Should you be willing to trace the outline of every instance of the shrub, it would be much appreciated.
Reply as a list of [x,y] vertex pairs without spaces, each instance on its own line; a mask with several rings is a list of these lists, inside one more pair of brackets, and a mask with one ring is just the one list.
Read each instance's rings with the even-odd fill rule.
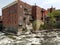
[[33,29],[35,30],[39,30],[40,26],[43,25],[42,21],[38,20],[35,20],[33,23]]

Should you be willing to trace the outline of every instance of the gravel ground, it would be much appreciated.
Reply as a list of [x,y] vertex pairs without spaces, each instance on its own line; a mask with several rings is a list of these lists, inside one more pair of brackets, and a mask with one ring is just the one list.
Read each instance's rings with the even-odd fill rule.
[[0,45],[60,45],[60,32],[59,31],[57,32],[52,31],[54,32],[49,32],[45,33],[47,32],[42,32],[32,33],[28,34],[30,33],[20,34],[19,36],[15,36],[7,35],[7,36],[3,34],[5,33],[0,32]]

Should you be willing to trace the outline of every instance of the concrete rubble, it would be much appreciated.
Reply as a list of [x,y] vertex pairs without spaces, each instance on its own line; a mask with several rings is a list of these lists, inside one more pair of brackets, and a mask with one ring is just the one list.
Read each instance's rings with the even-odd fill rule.
[[36,33],[28,34],[24,34],[17,36],[11,36],[15,38],[15,39],[9,37],[5,35],[3,35],[5,34],[0,32],[0,45],[60,45],[60,38],[58,33],[56,32],[49,32],[47,33],[43,32],[43,35],[41,32],[34,34]]

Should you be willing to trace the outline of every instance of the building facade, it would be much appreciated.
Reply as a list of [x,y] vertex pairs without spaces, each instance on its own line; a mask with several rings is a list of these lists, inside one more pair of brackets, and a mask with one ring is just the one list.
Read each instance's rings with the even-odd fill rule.
[[3,25],[5,28],[9,27],[7,28],[11,27],[16,28],[18,31],[18,28],[19,26],[24,24],[25,23],[29,23],[29,20],[32,14],[31,15],[31,10],[32,6],[28,4],[21,1],[17,2],[19,1],[16,1],[12,3],[2,9],[2,13],[3,21]]
[[51,13],[55,11],[55,8],[52,7],[47,9],[48,13]]
[[26,3],[19,0],[14,2],[13,2],[10,4],[2,8],[2,14],[3,20],[2,18],[3,22],[3,26],[7,29],[5,30],[12,28],[14,30],[13,28],[15,28],[15,30],[20,31],[21,26],[24,25],[25,28],[25,25],[30,23],[30,21],[34,20],[32,21],[37,20],[45,21],[44,20],[44,16],[47,14],[45,9],[41,8],[40,7],[35,5],[36,6],[32,6]]
[[35,20],[39,20],[44,21],[44,18],[46,14],[47,16],[46,10],[36,5],[34,6],[32,6],[32,15]]

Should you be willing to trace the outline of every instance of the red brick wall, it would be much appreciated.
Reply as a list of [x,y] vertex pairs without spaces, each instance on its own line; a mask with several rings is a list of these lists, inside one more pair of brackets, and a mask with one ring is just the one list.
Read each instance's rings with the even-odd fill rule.
[[[19,1],[18,4],[18,13],[19,19],[18,20],[19,22],[17,23],[23,22],[23,18],[27,16],[25,13],[29,13],[31,16],[31,11],[32,6],[28,4],[21,1]],[[23,9],[27,8],[27,10],[31,10],[29,12],[27,12]]]
[[[24,14],[25,10],[24,12],[24,8],[31,9],[32,8],[32,6],[28,4],[21,1],[19,1],[19,2],[3,10],[2,9],[3,19],[3,25],[6,26],[19,26],[17,25],[21,22],[23,22],[23,18],[26,16],[28,16]],[[31,16],[31,10],[27,13],[29,13]]]
[[16,21],[18,21],[17,12],[17,4],[15,4],[3,10],[2,11],[3,16],[2,14],[3,20],[3,25],[6,26],[17,26],[18,22]]
[[19,1],[18,4],[18,23],[19,25],[21,21],[22,24],[23,20],[23,14],[24,16],[23,11],[23,7],[24,3],[21,1]]
[[36,18],[36,6],[32,6],[32,15],[35,20]]
[[34,18],[35,19],[39,19],[40,20],[42,15],[41,10],[41,8],[37,6],[32,6],[32,14]]
[[43,9],[37,6],[36,9],[36,15],[37,19],[41,20],[42,15],[41,10]]
[[55,8],[52,7],[46,10],[50,13],[56,10],[55,9]]

